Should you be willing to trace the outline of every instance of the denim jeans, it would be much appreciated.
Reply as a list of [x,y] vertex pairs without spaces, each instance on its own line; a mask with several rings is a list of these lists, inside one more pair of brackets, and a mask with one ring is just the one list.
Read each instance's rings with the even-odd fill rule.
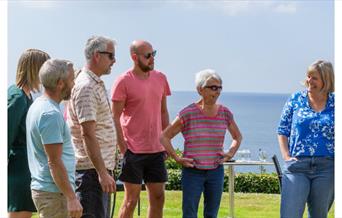
[[204,196],[204,207],[203,218],[216,218],[219,208],[222,194],[223,190],[224,174],[224,170],[222,164],[218,168],[211,170],[200,170],[192,168],[183,168],[182,173],[182,187],[183,197],[182,202],[183,218],[197,218],[198,208],[199,203],[202,192]]
[[282,181],[281,206],[281,218],[302,218],[306,202],[308,207],[308,218],[326,218],[329,210],[334,200],[334,158],[328,157],[298,157],[298,161],[286,161]]
[[99,182],[98,175],[95,169],[89,169],[87,170],[76,170],[76,194],[79,199],[81,204],[83,208],[83,213],[82,218],[110,218],[110,196],[108,193],[104,193]]

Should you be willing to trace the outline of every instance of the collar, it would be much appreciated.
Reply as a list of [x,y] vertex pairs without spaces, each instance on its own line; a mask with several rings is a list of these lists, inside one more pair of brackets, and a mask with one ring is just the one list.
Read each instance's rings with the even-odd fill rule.
[[90,70],[88,68],[84,67],[82,71],[89,75],[90,77],[98,83],[103,83],[103,82],[99,76],[98,76]]

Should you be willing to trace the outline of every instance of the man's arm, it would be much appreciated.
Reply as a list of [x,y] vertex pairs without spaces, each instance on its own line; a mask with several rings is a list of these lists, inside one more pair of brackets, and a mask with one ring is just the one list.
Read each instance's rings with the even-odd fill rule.
[[164,130],[169,124],[169,116],[167,106],[167,100],[166,96],[163,96],[161,104],[161,116],[162,126],[162,130]]
[[123,133],[120,121],[120,118],[123,111],[125,105],[125,101],[113,101],[112,108],[114,124],[115,124],[117,137],[117,143],[121,154],[125,154],[126,150],[127,150],[127,146],[124,140]]
[[98,141],[96,137],[96,122],[94,121],[88,121],[81,123],[81,129],[82,135],[84,139],[84,144],[86,145],[86,149],[87,153],[95,168],[97,172],[99,177],[99,181],[104,192],[115,192],[116,188],[116,185],[114,180],[110,175],[107,170],[105,166],[105,164],[100,151],[100,147]]
[[70,217],[81,218],[83,209],[77,198],[68,179],[67,172],[63,162],[61,158],[62,156],[62,148],[63,148],[62,144],[45,144],[44,146],[45,152],[47,155],[50,172],[55,183],[59,189],[67,199],[67,207]]

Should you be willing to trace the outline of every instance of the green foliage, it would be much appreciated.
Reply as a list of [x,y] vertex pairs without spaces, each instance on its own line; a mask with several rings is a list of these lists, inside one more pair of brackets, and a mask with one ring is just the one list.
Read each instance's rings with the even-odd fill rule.
[[[235,191],[237,192],[254,193],[278,193],[280,192],[279,187],[279,183],[277,175],[274,173],[270,174],[266,174],[244,173],[240,173],[235,176]],[[229,191],[227,187],[225,187],[225,191]],[[227,178],[228,180],[228,176],[224,176]]]
[[[269,174],[242,173],[238,173],[235,177],[235,192],[254,193],[279,193],[279,184],[277,175],[275,173]],[[166,185],[166,190],[181,190],[181,170],[173,169],[168,169],[168,181]],[[227,192],[228,190],[228,177],[227,172],[224,177],[224,191]]]
[[[168,158],[165,162],[167,170],[168,169],[176,169],[181,170],[182,168],[182,166],[175,161],[172,157],[168,157]],[[179,149],[177,149],[175,150],[178,156],[182,156],[182,151]]]
[[173,169],[169,169],[168,172],[168,182],[166,184],[166,190],[181,190],[181,170]]

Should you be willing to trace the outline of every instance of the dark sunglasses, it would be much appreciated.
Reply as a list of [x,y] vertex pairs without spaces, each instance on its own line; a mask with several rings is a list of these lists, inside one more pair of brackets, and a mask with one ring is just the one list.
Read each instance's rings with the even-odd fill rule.
[[212,90],[213,91],[217,91],[217,90],[221,91],[222,90],[222,86],[210,85],[212,86],[206,86],[203,88],[207,88]]
[[155,49],[154,51],[150,52],[152,53],[142,54],[146,59],[150,59],[151,57],[155,57],[157,52]]
[[114,60],[115,58],[114,53],[109,52],[105,51],[100,51],[97,53],[103,54],[107,54],[109,59]]

